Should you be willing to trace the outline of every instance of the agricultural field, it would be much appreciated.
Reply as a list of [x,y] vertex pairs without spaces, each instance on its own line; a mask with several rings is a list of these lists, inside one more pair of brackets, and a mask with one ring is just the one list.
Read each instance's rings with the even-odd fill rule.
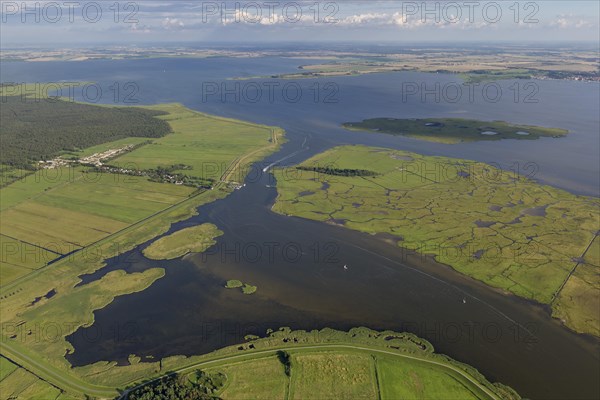
[[[277,144],[282,134],[280,129],[223,118],[215,117],[190,110],[176,104],[153,107],[149,109],[167,111],[170,115],[160,118],[168,121],[174,133],[153,141],[151,145],[141,147],[114,160],[118,165],[134,165],[137,169],[166,168],[176,165],[184,165],[192,168],[181,170],[174,169],[174,173],[179,172],[204,179],[220,180],[227,174],[227,180],[240,182],[247,173],[250,162],[262,158],[269,143]],[[242,153],[247,157],[241,158]]]
[[452,144],[477,141],[510,139],[529,140],[539,139],[541,137],[563,137],[569,132],[562,129],[510,124],[502,121],[483,121],[454,118],[404,119],[384,118],[366,119],[361,122],[349,122],[342,125],[349,130],[357,130],[406,136],[428,141]]
[[15,181],[19,180],[32,173],[32,171],[20,168],[5,164],[0,164],[0,188],[1,188]]
[[64,154],[67,156],[71,155],[80,158],[90,156],[96,153],[102,153],[112,149],[122,148],[129,145],[133,145],[134,146],[139,145],[151,140],[151,138],[143,137],[128,137],[116,140],[79,150],[70,152]]
[[[289,383],[289,378],[285,375],[283,367],[277,357],[271,355],[271,357],[231,364],[211,371],[216,371],[221,372],[227,376],[226,387],[218,396],[225,400],[230,399],[248,400],[269,399],[281,399],[285,398]],[[262,371],[258,375],[256,371]]]
[[373,360],[369,355],[353,354],[320,353],[322,354],[300,354],[292,357],[292,385],[290,398],[295,399],[341,398],[364,399],[371,399],[376,398],[378,389]]
[[216,243],[215,238],[224,234],[213,224],[208,223],[180,230],[172,234],[159,239],[143,250],[144,255],[150,259],[161,260],[166,260],[180,257],[192,252],[196,253],[204,251]]
[[[66,165],[51,169],[40,169],[10,183],[0,189],[0,216],[2,220],[1,241],[6,250],[2,252],[3,264],[0,270],[1,285],[5,285],[68,254],[80,250],[189,199],[199,193],[194,187],[150,181],[148,177],[98,171],[88,167],[76,165]],[[214,179],[218,182],[241,181],[248,170],[246,166],[258,160],[274,149],[282,139],[283,132],[275,128],[210,116],[192,111],[179,104],[149,107],[151,115],[156,115],[167,123],[168,131],[174,132],[164,137],[165,141],[155,139],[149,143],[147,137],[129,137],[102,144],[71,154],[81,157],[126,145],[142,145],[131,152],[112,160],[113,165],[122,165],[141,170],[187,162],[191,169],[183,172],[189,175]],[[136,163],[137,158],[151,157],[142,166]],[[164,159],[165,154],[171,154],[172,159]],[[219,197],[206,193],[206,197]]]
[[[362,146],[342,146],[325,152],[302,163],[294,174],[280,169],[275,171],[279,195],[273,209],[277,212],[340,225],[372,234],[385,233],[395,236],[399,246],[434,256],[440,262],[489,285],[544,304],[551,304],[568,326],[579,331],[600,335],[598,327],[598,275],[594,272],[598,264],[597,250],[586,251],[598,233],[600,199],[576,195],[534,182],[511,171],[502,171],[484,163],[441,157],[430,157],[408,152]],[[358,176],[344,176],[336,171],[357,171],[364,171]],[[578,295],[566,295],[574,290]]]
[[[392,399],[403,398],[426,399],[435,398],[496,399],[517,400],[521,397],[510,388],[498,383],[492,384],[474,369],[443,356],[434,353],[431,344],[411,334],[387,331],[378,332],[365,328],[355,328],[347,332],[328,329],[309,331],[293,331],[288,328],[281,328],[262,338],[253,338],[244,344],[221,349],[212,354],[188,359],[186,367],[181,357],[177,361],[183,366],[176,369],[178,381],[187,377],[191,384],[197,383],[197,375],[225,377],[224,385],[214,394],[223,400],[258,399],[337,399],[341,398]],[[144,391],[142,384],[128,389],[136,394]],[[165,369],[173,366],[170,360],[162,363]],[[161,385],[160,380],[148,385]]]
[[[218,394],[223,400],[260,399],[337,399],[341,398],[354,399],[437,399],[490,399],[470,384],[450,373],[442,366],[431,365],[418,361],[371,352],[335,351],[295,352],[290,350],[290,377],[286,376],[283,366],[278,358],[273,356],[212,369],[209,372],[221,372],[228,377],[225,389]],[[258,369],[262,374],[255,374]]]
[[10,282],[19,277],[26,274],[31,271],[42,267],[54,259],[60,256],[60,254],[50,250],[0,234],[0,247],[1,251],[0,258],[2,265],[0,269],[0,282]]
[[382,399],[421,399],[425,400],[434,398],[439,399],[476,399],[480,397],[470,390],[468,386],[450,374],[445,373],[444,369],[434,366],[430,366],[417,362],[399,362],[390,357],[378,357],[374,360],[380,382],[380,393]]
[[[82,285],[79,276],[95,272],[104,266],[104,261],[167,232],[172,223],[186,219],[195,214],[198,206],[220,199],[231,193],[229,182],[234,179],[242,179],[248,165],[276,150],[282,141],[283,133],[281,129],[199,114],[177,104],[149,107],[152,115],[160,115],[173,133],[166,135],[186,138],[178,142],[156,143],[145,138],[122,138],[71,154],[79,157],[105,151],[116,146],[141,145],[125,156],[136,156],[135,152],[154,146],[159,153],[169,147],[175,148],[176,157],[186,158],[193,167],[223,164],[218,180],[211,191],[176,184],[153,182],[146,176],[99,171],[94,168],[76,164],[50,169],[40,169],[0,189],[0,205],[2,255],[0,296],[2,300],[0,316],[2,353],[15,359],[68,393],[71,398],[82,398],[81,392],[104,398],[114,397],[117,387],[131,381],[160,373],[157,363],[140,362],[136,356],[130,357],[131,365],[124,367],[111,363],[100,363],[73,371],[64,355],[74,350],[66,338],[79,328],[94,323],[94,311],[104,308],[118,297],[144,290],[164,276],[164,268],[153,268],[137,273],[127,273],[122,270],[113,271],[94,281]],[[224,142],[218,141],[226,131],[231,141],[236,136],[241,139],[226,151]],[[203,233],[215,238],[220,232],[214,226],[202,226]],[[58,331],[51,337],[43,334],[49,326]],[[202,147],[186,146],[185,141],[201,143]],[[203,173],[201,168],[185,172]],[[180,240],[179,235],[164,240]],[[151,168],[160,166],[153,162]],[[118,157],[110,162],[118,163]]]
[[69,398],[64,395],[62,390],[42,380],[24,369],[17,366],[4,357],[0,357],[0,400],[65,400]]
[[[81,167],[49,171],[46,175],[39,171],[1,189],[2,208],[0,214],[2,221],[1,237],[3,265],[0,271],[3,286],[30,270],[40,268],[60,257],[78,250],[120,231],[137,222],[188,199],[193,192],[194,188],[151,182],[142,177],[103,173],[92,173]],[[48,173],[56,174],[56,178],[50,179]]]
[[[386,73],[402,71],[414,71],[432,73],[449,73],[456,74],[458,78],[457,82],[461,81],[467,84],[476,84],[507,79],[569,79],[598,80],[598,70],[597,55],[589,50],[570,51],[541,49],[524,51],[520,49],[499,47],[496,52],[462,49],[457,53],[438,48],[422,49],[418,52],[386,53],[379,54],[371,52],[360,53],[338,52],[330,52],[327,57],[323,57],[318,61],[299,66],[299,72],[280,74],[269,76],[284,79],[320,78],[338,76],[352,76],[377,73]],[[266,78],[266,75],[256,77],[239,77],[236,79]]]

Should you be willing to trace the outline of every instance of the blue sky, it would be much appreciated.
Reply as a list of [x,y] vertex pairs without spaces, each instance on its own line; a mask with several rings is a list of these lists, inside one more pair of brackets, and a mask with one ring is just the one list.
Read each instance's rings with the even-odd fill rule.
[[254,44],[284,41],[310,42],[329,41],[402,42],[413,43],[417,42],[506,41],[583,41],[600,42],[600,2],[596,1],[429,1],[289,1],[167,1],[163,0],[145,1],[48,1],[13,1],[1,0],[1,45],[24,44],[33,45],[103,43],[130,44],[184,42],[200,46],[225,42]]

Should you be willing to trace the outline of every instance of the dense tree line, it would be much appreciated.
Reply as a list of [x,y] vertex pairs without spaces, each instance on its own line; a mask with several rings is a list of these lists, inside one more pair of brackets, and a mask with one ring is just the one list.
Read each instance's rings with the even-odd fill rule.
[[2,98],[0,110],[0,147],[0,163],[31,169],[34,162],[50,159],[64,151],[72,151],[128,137],[143,137],[156,138],[164,136],[171,131],[169,123],[154,117],[166,113],[158,111],[129,107],[106,107],[77,103],[68,101],[43,99],[38,101],[17,96],[7,96]]
[[187,376],[176,374],[169,375],[157,381],[134,390],[129,393],[127,399],[133,400],[214,400],[219,398],[213,395],[224,385],[226,379],[224,375],[219,373],[215,374],[209,374],[202,371],[197,371],[192,379]]
[[296,169],[307,171],[311,171],[315,172],[329,175],[344,176],[349,176],[351,177],[356,176],[377,176],[378,174],[372,171],[361,169],[350,169],[346,168],[342,169],[329,167],[310,167],[300,166]]

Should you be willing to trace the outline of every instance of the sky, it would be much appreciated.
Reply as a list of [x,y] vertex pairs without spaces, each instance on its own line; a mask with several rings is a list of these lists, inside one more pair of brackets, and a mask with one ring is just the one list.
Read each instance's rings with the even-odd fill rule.
[[329,1],[199,1],[172,0],[124,1],[117,0],[99,1],[14,1],[0,0],[0,44],[6,48],[19,45],[38,46],[80,44],[101,44],[142,45],[146,43],[186,43],[197,46],[210,46],[217,43],[254,44],[285,42],[328,42],[332,41],[385,43],[454,42],[542,42],[582,41],[600,43],[600,1],[535,1],[380,1],[376,0],[354,1],[349,0]]

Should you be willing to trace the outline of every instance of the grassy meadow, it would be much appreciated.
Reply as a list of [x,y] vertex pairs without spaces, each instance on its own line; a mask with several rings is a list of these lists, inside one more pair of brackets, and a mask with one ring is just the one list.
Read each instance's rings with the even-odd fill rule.
[[424,364],[417,361],[410,362],[399,362],[390,357],[377,357],[373,362],[375,362],[380,383],[380,398],[385,399],[414,399],[425,400],[434,398],[442,400],[465,399],[479,399],[478,391],[473,392],[470,386],[451,374],[446,373],[444,369]]
[[[226,386],[218,396],[225,400],[230,399],[248,400],[269,399],[284,399],[288,386],[288,378],[285,374],[282,366],[277,357],[271,356],[272,357],[237,363],[233,363],[224,367],[213,370],[224,373],[227,377]],[[256,371],[262,371],[258,375]]]
[[64,394],[62,390],[40,379],[26,370],[17,366],[4,357],[0,357],[0,400],[65,400],[71,398]]
[[204,224],[180,230],[172,234],[159,239],[143,250],[143,254],[150,259],[161,260],[165,260],[177,258],[192,252],[195,253],[203,252],[216,243],[215,238],[224,234],[215,225],[207,223]]
[[292,357],[291,377],[292,381],[290,393],[290,399],[333,399],[337,398],[370,399],[377,398],[378,387],[372,357],[361,354],[348,354],[331,352],[333,353],[299,354]]
[[[263,349],[262,344],[267,341],[268,346],[277,346],[276,337],[292,344],[285,351],[289,360],[288,374],[279,354],[269,354],[259,353],[247,360],[226,363],[206,370],[211,373],[222,372],[227,378],[226,385],[217,395],[225,400],[252,399],[420,399],[517,399],[521,398],[511,389],[500,384],[491,384],[474,370],[445,357],[435,355],[427,342],[420,342],[417,338],[391,332],[376,332],[363,328],[356,328],[347,333],[328,329],[308,332],[283,329],[275,332],[269,337],[252,341],[258,349]],[[343,348],[335,349],[313,345],[344,342]],[[424,344],[427,349],[411,346],[415,344]],[[398,347],[403,350],[387,352]],[[417,341],[411,344],[412,338]]]
[[32,171],[6,164],[0,164],[0,188],[10,184],[15,181],[19,180],[23,178],[27,175],[32,174]]
[[178,105],[163,105],[149,108],[155,110],[168,111],[168,115],[160,118],[168,122],[172,128],[173,133],[159,139],[154,140],[152,144],[139,148],[116,159],[112,162],[121,165],[133,165],[140,169],[147,169],[159,167],[168,167],[179,164],[190,166],[191,170],[174,170],[180,172],[205,179],[219,180],[232,168],[232,164],[243,155],[253,154],[254,156],[248,159],[248,163],[242,166],[238,166],[229,180],[240,182],[248,171],[243,167],[248,167],[249,163],[257,160],[264,156],[269,143],[277,142],[281,133],[278,129],[209,115],[190,110]]
[[[393,235],[401,246],[421,253],[434,255],[438,261],[449,265],[458,271],[493,286],[523,297],[560,308],[560,316],[572,329],[599,335],[597,298],[598,276],[594,274],[598,261],[591,251],[584,252],[598,231],[600,199],[573,195],[561,190],[535,183],[511,171],[502,171],[484,163],[441,157],[430,157],[408,152],[361,146],[343,146],[327,151],[308,160],[295,171],[276,169],[279,195],[273,210],[279,213],[343,225],[348,228],[370,233],[385,233]],[[327,171],[323,166],[340,170],[359,169],[372,172],[374,176],[342,176],[305,170],[310,168]],[[566,280],[565,291],[577,291],[577,296],[559,296],[558,302],[552,303]]]
[[[427,400],[432,399],[448,400],[463,399],[467,400],[487,399],[492,398],[470,384],[445,371],[444,367],[431,366],[421,362],[368,352],[337,351],[297,352],[291,351],[291,376],[287,377],[280,361],[273,356],[212,369],[209,371],[224,373],[228,379],[225,388],[217,395],[225,400],[316,399],[380,399],[384,400],[405,399]],[[258,369],[262,374],[255,374]]]
[[569,278],[565,282],[564,286],[552,303],[554,316],[561,319],[569,326],[579,332],[600,332],[600,322],[598,315],[600,308],[600,275],[598,272],[600,269],[600,239],[597,235],[584,256],[584,263],[580,263]]
[[[90,168],[81,166],[64,166],[54,169],[41,169],[13,181],[0,189],[0,216],[2,220],[1,239],[3,247],[0,285],[4,286],[53,261],[64,255],[80,250],[189,199],[198,191],[188,186],[151,182],[147,177],[97,172]],[[248,170],[247,166],[274,150],[282,139],[283,132],[276,128],[211,116],[193,111],[177,104],[147,107],[168,124],[172,132],[161,138],[131,137],[101,144],[73,153],[80,157],[127,145],[148,143],[111,161],[111,165],[143,170],[180,164],[190,167],[186,174],[223,181],[241,181]],[[19,171],[4,168],[14,175]],[[220,197],[206,193],[206,197]]]
[[[198,206],[223,198],[230,193],[227,182],[236,178],[243,179],[244,166],[257,161],[277,149],[282,140],[283,131],[279,129],[196,113],[178,104],[147,107],[170,125],[173,141],[155,143],[158,139],[123,138],[82,150],[80,156],[127,144],[145,144],[122,157],[137,157],[136,152],[152,147],[154,151],[142,156],[152,159],[147,168],[155,168],[162,163],[179,164],[184,159],[193,168],[185,172],[202,174],[202,166],[225,165],[218,172],[220,178],[213,190],[203,191],[181,185],[148,181],[148,177],[108,173],[98,173],[88,167],[76,166],[36,171],[0,188],[0,204],[2,259],[0,266],[0,314],[2,354],[8,354],[27,367],[68,392],[72,398],[82,398],[82,391],[102,397],[114,396],[116,387],[123,383],[159,373],[158,363],[138,362],[126,367],[110,363],[98,363],[90,369],[82,368],[73,370],[64,355],[73,350],[65,338],[82,326],[94,323],[94,312],[108,305],[117,297],[144,290],[165,274],[163,269],[155,268],[139,273],[127,273],[121,270],[111,272],[98,280],[80,286],[80,275],[92,273],[105,266],[103,260],[123,253],[168,231],[172,223],[186,219],[195,214]],[[44,335],[48,326],[59,327],[56,335]],[[164,151],[170,151],[174,161],[159,158]],[[122,161],[118,158],[110,161],[120,166]]]
[[5,285],[34,269],[40,268],[61,256],[79,250],[189,198],[195,190],[188,187],[150,182],[144,177],[104,173],[100,174],[92,173],[79,167],[46,172],[56,174],[57,178],[49,181],[40,171],[1,189],[0,196],[2,203],[0,214],[2,221],[1,236],[3,265],[0,269],[1,284]]

